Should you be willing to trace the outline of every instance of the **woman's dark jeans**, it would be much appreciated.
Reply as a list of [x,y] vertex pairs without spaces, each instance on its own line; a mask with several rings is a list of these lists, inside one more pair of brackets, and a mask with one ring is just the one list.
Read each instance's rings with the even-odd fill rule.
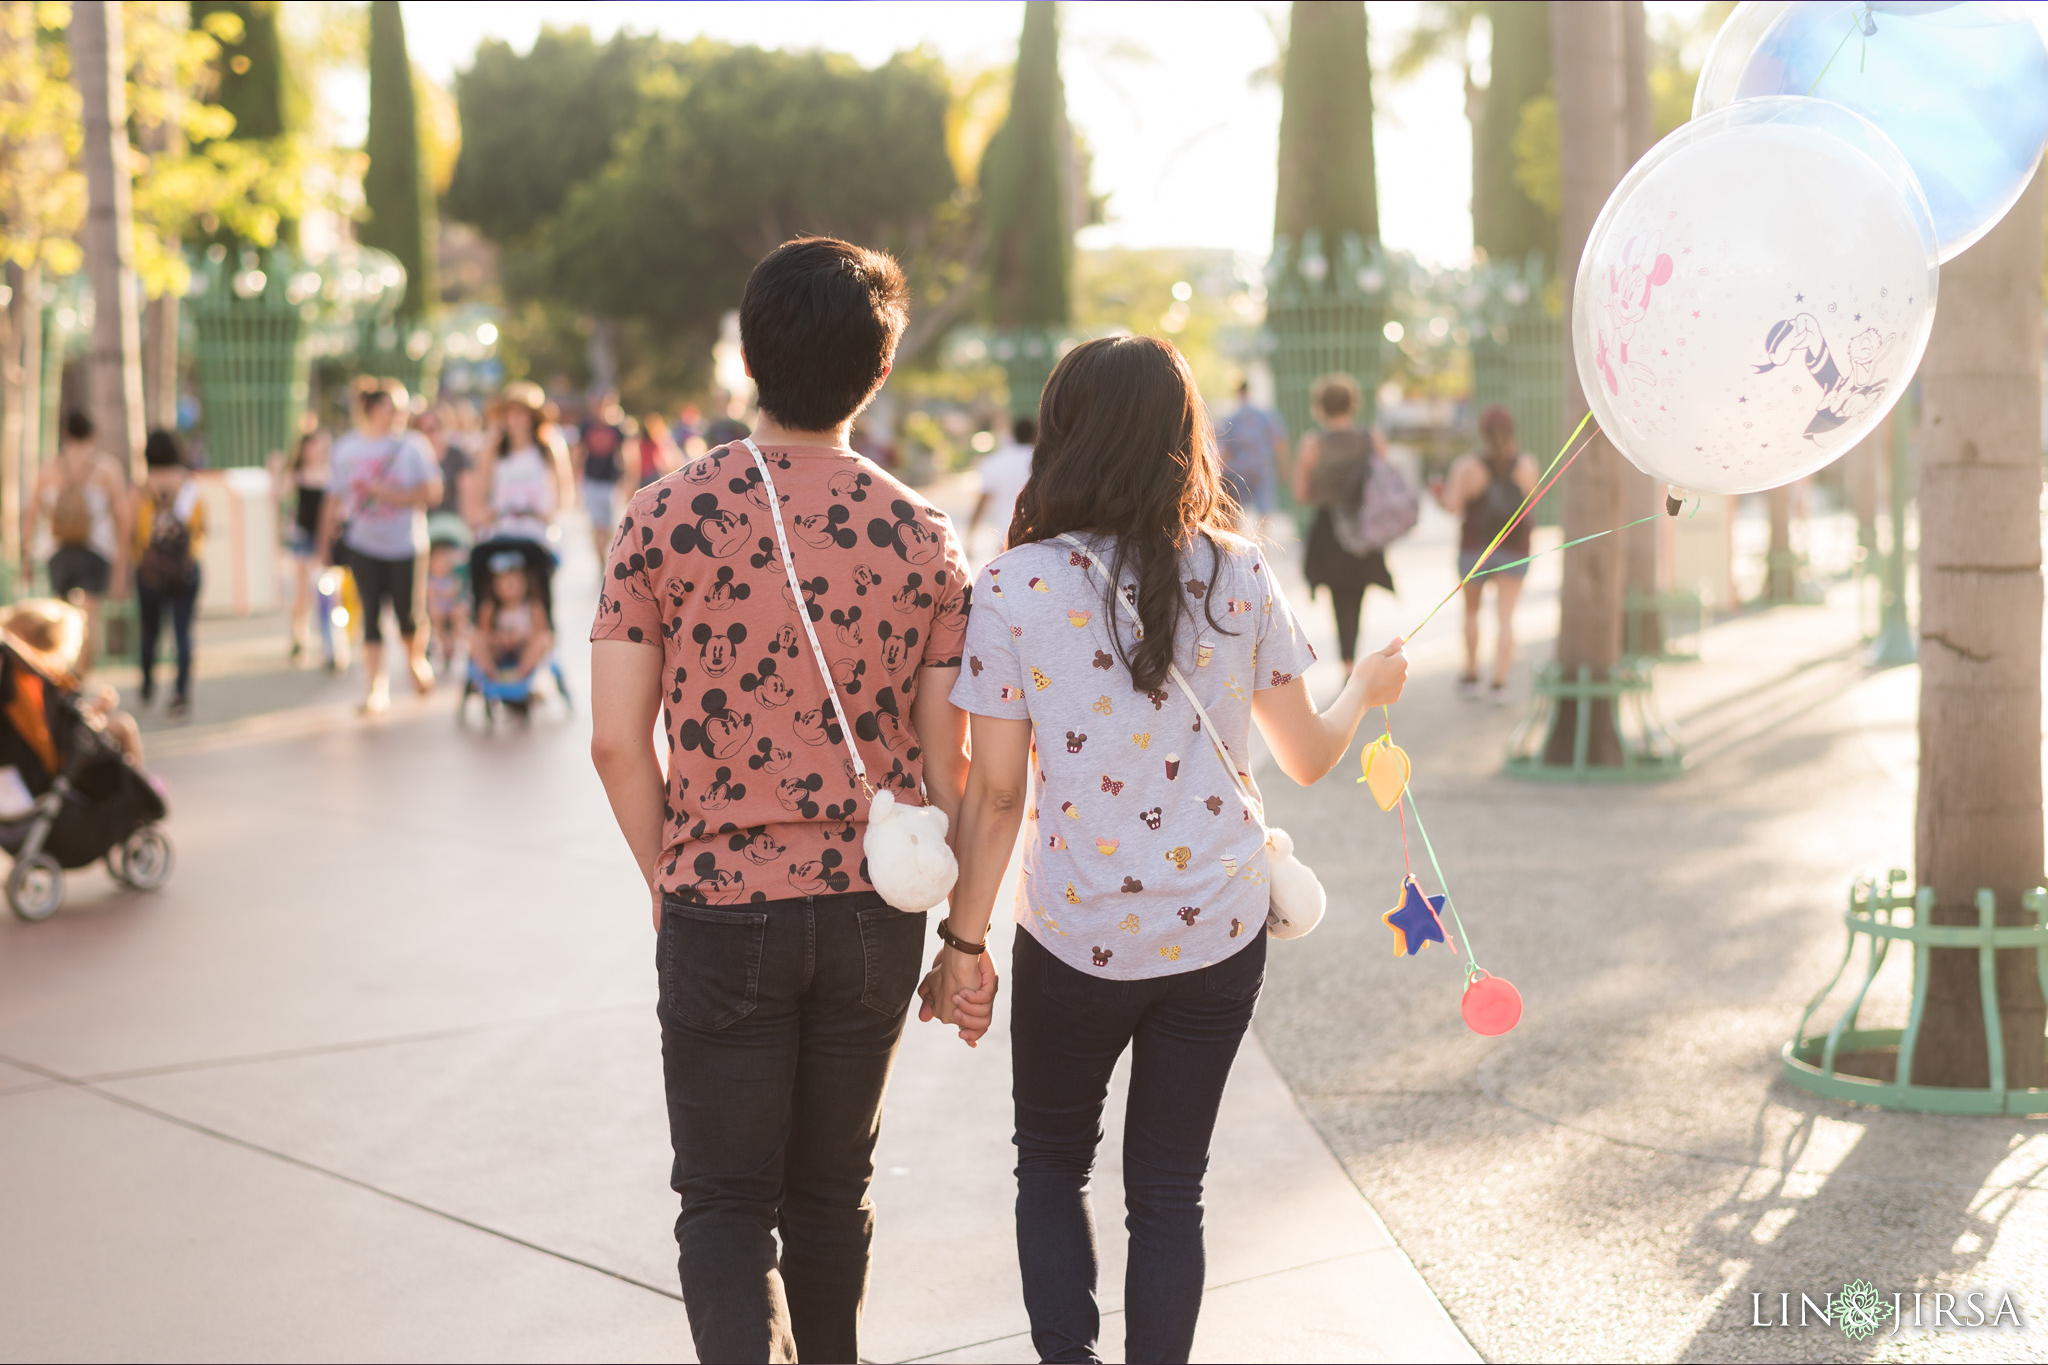
[[1101,980],[1063,963],[1022,930],[1016,935],[1010,991],[1018,1185],[1017,1232],[1025,1300],[1038,1357],[1046,1361],[1095,1361],[1100,1319],[1095,1296],[1099,1265],[1087,1185],[1102,1135],[1101,1115],[1112,1071],[1127,1045],[1133,1059],[1123,1150],[1129,1244],[1125,1290],[1126,1362],[1185,1362],[1191,1350],[1205,1278],[1202,1185],[1223,1089],[1264,980],[1265,933],[1220,964],[1176,975],[1133,981]]
[[666,897],[657,943],[664,1072],[674,1160],[672,1183],[683,1204],[676,1224],[680,1279],[698,1359],[708,1362],[855,1362],[874,1223],[869,1193],[883,1094],[922,962],[927,916],[898,911],[870,892],[707,907]]
[[190,587],[173,590],[156,589],[138,584],[138,654],[141,694],[145,702],[154,696],[154,670],[157,659],[163,614],[170,614],[175,647],[176,667],[175,698],[180,701],[189,700],[193,657],[193,620],[199,584],[196,571]]

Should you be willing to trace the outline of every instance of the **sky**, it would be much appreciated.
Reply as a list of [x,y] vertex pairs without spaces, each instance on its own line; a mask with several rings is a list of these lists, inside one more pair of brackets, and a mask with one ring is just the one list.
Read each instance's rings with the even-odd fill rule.
[[[1093,152],[1093,189],[1108,193],[1108,223],[1085,231],[1083,247],[1225,247],[1262,259],[1270,249],[1280,100],[1277,84],[1253,78],[1273,63],[1288,7],[1277,0],[1210,0],[1206,3],[1079,0],[1062,7],[1062,65],[1070,116]],[[543,0],[405,0],[403,11],[413,57],[438,81],[449,84],[487,36],[526,49],[544,24],[585,24],[601,39],[623,27],[684,39],[702,35],[735,43],[842,51],[869,65],[919,44],[951,63],[1001,67],[1013,61],[1022,19],[1022,0],[698,0],[667,3]],[[1407,82],[1376,82],[1376,140],[1383,241],[1436,265],[1458,265],[1471,259],[1470,142],[1459,68],[1444,60]],[[1374,0],[1368,11],[1376,58],[1392,53],[1421,8],[1412,0]],[[344,124],[365,117],[361,88],[332,92]],[[1696,11],[1699,0],[1650,0],[1651,14]]]

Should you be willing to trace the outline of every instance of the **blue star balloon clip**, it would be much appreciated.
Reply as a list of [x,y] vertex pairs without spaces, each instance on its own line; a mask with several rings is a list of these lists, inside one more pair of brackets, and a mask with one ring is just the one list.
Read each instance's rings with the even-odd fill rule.
[[1440,916],[1445,904],[1445,896],[1425,896],[1415,878],[1411,874],[1404,879],[1403,903],[1382,915],[1383,922],[1394,932],[1396,956],[1415,956],[1429,941],[1443,943],[1455,953],[1457,948],[1447,938]]

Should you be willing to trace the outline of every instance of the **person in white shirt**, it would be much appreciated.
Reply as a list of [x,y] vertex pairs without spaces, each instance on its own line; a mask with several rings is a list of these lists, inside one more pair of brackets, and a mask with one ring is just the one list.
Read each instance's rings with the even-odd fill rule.
[[1024,416],[1013,420],[1011,440],[984,457],[978,469],[981,492],[969,521],[964,539],[971,553],[975,544],[975,533],[986,515],[990,518],[997,534],[996,554],[1006,548],[1009,529],[1018,497],[1030,476],[1037,425],[1035,418]]

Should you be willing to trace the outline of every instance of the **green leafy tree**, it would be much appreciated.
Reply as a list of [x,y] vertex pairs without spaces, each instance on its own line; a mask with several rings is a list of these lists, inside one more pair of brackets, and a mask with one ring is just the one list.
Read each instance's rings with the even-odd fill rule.
[[793,235],[825,232],[913,257],[927,245],[934,216],[958,189],[946,143],[947,83],[935,65],[923,57],[901,56],[871,71],[831,54],[714,49],[699,45],[685,54],[686,62],[647,81],[645,107],[602,174],[575,187],[551,231],[546,293],[603,317],[655,322],[707,345],[722,313],[736,306],[746,278],[759,257]]
[[1070,320],[1072,273],[1072,222],[1068,186],[1071,142],[1058,63],[1058,21],[1053,0],[1028,0],[1008,115],[985,149],[980,170],[982,205],[991,248],[988,266],[992,320],[1001,327],[1062,327]]
[[422,160],[415,85],[398,0],[372,0],[369,13],[370,110],[367,139],[368,165],[363,178],[366,217],[357,230],[362,244],[390,252],[406,270],[407,286],[399,311],[406,319],[423,316],[436,300],[429,240],[430,201]]
[[470,67],[458,76],[455,91],[462,145],[442,209],[452,218],[471,224],[503,249],[529,247],[562,209],[574,187],[599,174],[610,161],[617,138],[636,122],[642,103],[641,84],[652,70],[679,57],[671,45],[649,37],[622,34],[603,44],[595,43],[586,28],[547,28],[524,55],[497,39],[481,44]]
[[1365,7],[1359,0],[1296,0],[1292,7],[1284,74],[1275,220],[1275,236],[1298,241],[1306,231],[1316,230],[1325,244],[1334,244],[1349,232],[1365,242],[1379,238],[1379,224],[1373,142],[1373,109]]
[[[214,101],[234,117],[232,137],[246,141],[266,141],[280,138],[304,125],[305,94],[293,84],[279,33],[279,0],[191,0],[191,28],[222,36]],[[228,16],[232,22],[226,25],[213,22],[217,16]]]
[[[1553,271],[1557,261],[1560,195],[1554,171],[1537,186],[1540,197],[1517,175],[1518,153],[1547,130],[1547,144],[1528,159],[1552,169],[1557,163],[1555,101],[1548,94],[1551,82],[1550,6],[1497,0],[1487,6],[1492,41],[1489,79],[1475,136],[1472,205],[1475,244],[1494,260],[1518,262],[1537,252]],[[1546,101],[1547,117],[1525,123],[1525,113],[1534,101]]]

